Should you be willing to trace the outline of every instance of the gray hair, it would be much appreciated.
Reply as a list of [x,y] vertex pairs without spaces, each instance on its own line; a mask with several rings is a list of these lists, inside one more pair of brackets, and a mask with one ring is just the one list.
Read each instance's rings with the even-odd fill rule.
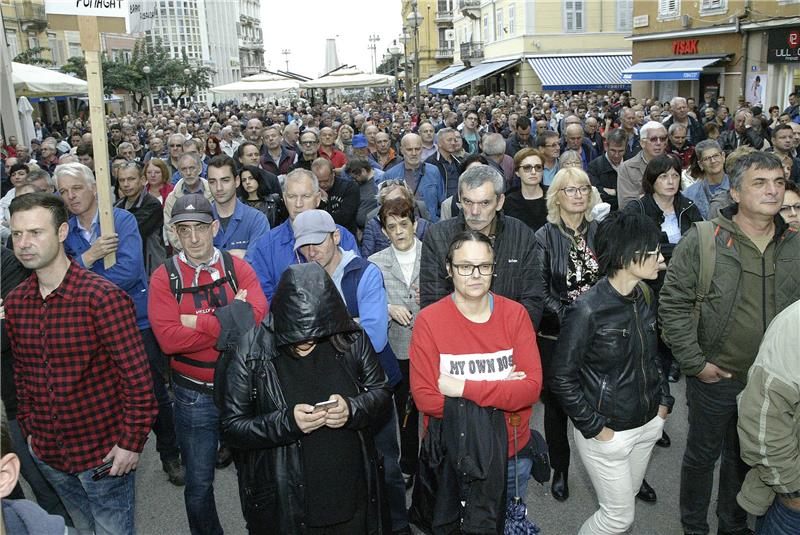
[[559,158],[559,166],[560,168],[565,166],[569,163],[573,163],[577,162],[581,170],[583,163],[580,154],[574,150],[567,150],[561,154]]
[[62,177],[80,178],[89,186],[94,186],[96,183],[95,177],[91,169],[81,163],[75,162],[58,165],[55,169],[54,176],[56,183]]
[[455,129],[448,127],[446,127],[439,130],[436,135],[436,139],[437,145],[441,143],[442,138],[447,135],[452,133],[456,133]]
[[655,121],[649,121],[643,125],[640,129],[639,134],[642,139],[648,138],[651,130],[662,129],[667,130],[662,123]]
[[483,152],[488,156],[497,156],[505,153],[506,145],[505,141],[501,134],[497,133],[491,133],[485,135],[483,139]]
[[606,136],[607,143],[610,145],[612,144],[617,145],[623,145],[627,144],[627,134],[623,128],[615,128],[609,132]]
[[505,182],[503,176],[495,169],[487,165],[479,164],[481,165],[475,165],[469,168],[461,174],[458,180],[458,191],[460,196],[462,191],[475,189],[488,182],[492,182],[496,196],[498,196],[504,193],[505,189]]
[[687,126],[680,123],[674,122],[670,125],[670,126],[668,130],[668,134],[671,135],[676,131],[680,129],[683,129],[684,131],[688,131]]
[[117,151],[118,153],[124,149],[135,149],[132,143],[128,142],[124,142],[119,144]]
[[716,150],[722,152],[720,145],[716,140],[711,139],[707,139],[697,143],[695,147],[695,154],[697,155],[697,159],[701,160],[705,151],[712,150]]
[[299,181],[305,178],[310,179],[314,193],[319,192],[319,182],[315,175],[310,171],[302,168],[298,168],[291,171],[285,176],[283,184],[283,193],[286,193],[290,181]]
[[38,180],[45,179],[50,187],[56,188],[57,186],[56,181],[47,171],[40,168],[31,170],[27,175],[26,180],[27,184],[31,184]]
[[191,158],[200,171],[201,167],[201,157],[199,153],[189,152],[184,152],[180,157],[178,161],[179,166],[183,160],[187,158]]
[[670,101],[670,107],[672,107],[676,106],[679,102],[683,101],[683,103],[687,103],[685,97],[675,96]]
[[275,124],[265,127],[262,131],[262,135],[263,137],[266,133],[266,132],[270,130],[274,130],[279,136],[283,136],[280,128]]
[[768,153],[757,151],[742,156],[736,159],[730,171],[729,178],[731,189],[740,190],[742,179],[746,171],[754,168],[759,169],[768,170],[779,169],[783,172],[783,166],[781,160],[773,153]]

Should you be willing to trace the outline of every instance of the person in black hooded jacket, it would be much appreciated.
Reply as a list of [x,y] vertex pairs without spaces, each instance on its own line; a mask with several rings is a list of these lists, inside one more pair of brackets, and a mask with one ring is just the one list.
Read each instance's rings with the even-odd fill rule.
[[[348,533],[377,535],[390,532],[379,467],[369,427],[390,405],[391,395],[384,372],[364,331],[352,320],[332,280],[318,263],[291,265],[281,276],[272,304],[272,326],[267,320],[243,336],[232,353],[227,369],[221,416],[223,435],[235,452],[241,502],[249,534]],[[314,404],[336,400],[335,407],[316,411]],[[253,360],[262,364],[252,378]]]

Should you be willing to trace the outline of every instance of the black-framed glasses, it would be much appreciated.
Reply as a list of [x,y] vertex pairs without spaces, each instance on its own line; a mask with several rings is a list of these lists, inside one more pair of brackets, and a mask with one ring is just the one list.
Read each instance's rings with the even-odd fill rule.
[[488,276],[493,274],[495,265],[492,263],[487,263],[478,265],[470,264],[452,264],[453,267],[458,275],[468,277],[473,275],[476,269],[481,276]]
[[562,188],[559,190],[564,192],[566,196],[571,197],[577,197],[579,192],[581,196],[586,196],[592,191],[592,187],[588,185],[583,185],[585,186],[575,187],[574,186],[570,187]]

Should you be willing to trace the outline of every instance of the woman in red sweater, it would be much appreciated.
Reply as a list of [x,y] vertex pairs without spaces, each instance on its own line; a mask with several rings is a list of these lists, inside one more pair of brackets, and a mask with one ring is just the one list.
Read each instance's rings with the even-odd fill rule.
[[482,407],[496,408],[504,412],[508,442],[508,457],[507,496],[510,501],[514,496],[514,430],[509,423],[509,415],[518,413],[523,423],[517,430],[517,443],[522,456],[519,460],[519,495],[524,497],[532,461],[523,455],[530,438],[529,422],[533,404],[538,400],[542,382],[541,365],[533,327],[525,308],[516,302],[490,292],[494,267],[494,252],[489,238],[478,232],[469,230],[456,235],[450,245],[446,263],[449,276],[453,279],[455,292],[422,310],[416,319],[410,347],[410,378],[413,397],[420,412],[424,413],[426,429],[430,418],[443,419],[445,397],[467,399]]

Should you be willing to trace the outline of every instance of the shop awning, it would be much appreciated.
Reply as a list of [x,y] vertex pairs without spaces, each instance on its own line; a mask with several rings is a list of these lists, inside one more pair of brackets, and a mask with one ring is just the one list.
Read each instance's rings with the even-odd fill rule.
[[427,86],[444,79],[467,68],[463,65],[452,65],[425,80],[420,83],[420,86]]
[[715,57],[675,60],[647,61],[638,63],[623,71],[621,77],[622,81],[661,81],[684,80],[698,80],[703,69],[721,60],[725,56]]
[[622,82],[620,76],[622,72],[631,67],[631,54],[624,54],[553,56],[541,56],[528,58],[529,63],[541,81],[543,90],[579,90],[602,89],[629,89],[630,85]]
[[514,64],[520,60],[517,59],[492,62],[485,62],[453,75],[445,79],[430,86],[427,91],[436,94],[451,94],[458,88],[468,84],[473,81],[490,75]]

